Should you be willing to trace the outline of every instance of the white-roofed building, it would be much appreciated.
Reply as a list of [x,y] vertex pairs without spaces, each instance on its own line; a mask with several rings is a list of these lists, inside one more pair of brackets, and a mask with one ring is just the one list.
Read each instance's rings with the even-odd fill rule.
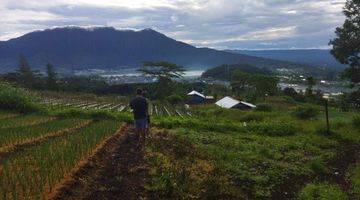
[[194,90],[192,91],[191,92],[187,94],[187,103],[190,104],[200,104],[205,103],[205,99],[206,99],[205,95],[202,94]]
[[222,99],[216,102],[215,104],[223,108],[229,109],[233,108],[240,109],[249,109],[256,108],[256,106],[250,103],[249,103],[242,101],[237,100],[231,97],[230,97],[227,96]]
[[192,95],[198,96],[204,98],[205,98],[205,95],[202,94],[194,90],[187,94],[189,96],[194,96]]

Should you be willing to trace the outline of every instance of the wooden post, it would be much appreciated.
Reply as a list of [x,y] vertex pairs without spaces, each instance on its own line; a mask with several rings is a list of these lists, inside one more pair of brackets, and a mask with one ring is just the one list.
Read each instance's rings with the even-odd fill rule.
[[328,101],[326,98],[325,103],[325,108],[326,120],[327,130],[327,134],[330,135],[330,127],[329,120],[328,105]]

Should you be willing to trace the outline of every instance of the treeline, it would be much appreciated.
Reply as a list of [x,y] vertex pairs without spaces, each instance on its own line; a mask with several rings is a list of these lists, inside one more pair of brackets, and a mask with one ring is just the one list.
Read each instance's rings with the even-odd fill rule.
[[235,64],[231,65],[221,65],[206,71],[202,74],[202,78],[215,78],[215,79],[228,81],[232,79],[232,74],[236,71],[240,71],[251,74],[257,74],[270,75],[271,73],[272,72],[265,68],[259,68],[249,64]]

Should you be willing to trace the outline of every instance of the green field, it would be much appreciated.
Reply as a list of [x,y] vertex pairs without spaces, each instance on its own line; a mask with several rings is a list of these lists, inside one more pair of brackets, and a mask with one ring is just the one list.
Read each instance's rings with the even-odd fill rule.
[[[262,109],[248,110],[225,110],[212,105],[201,105],[188,108],[152,102],[152,126],[145,151],[140,151],[131,139],[134,134],[131,128],[125,133],[115,134],[125,124],[131,122],[131,112],[123,107],[112,108],[118,104],[126,105],[126,102],[111,102],[111,98],[100,105],[81,107],[82,102],[53,105],[49,102],[41,105],[41,112],[21,113],[10,109],[0,111],[0,199],[46,199],[63,187],[64,180],[70,179],[77,174],[79,180],[88,180],[80,183],[90,185],[82,187],[94,194],[113,190],[135,181],[140,174],[130,171],[146,166],[145,185],[135,192],[147,193],[147,199],[359,199],[359,178],[360,130],[356,111],[345,112],[331,107],[329,111],[330,119],[330,132],[326,131],[325,109],[320,105],[293,102],[281,97],[270,97],[261,103],[266,104]],[[133,157],[142,157],[137,166],[129,167],[129,175],[122,174],[124,169],[113,167],[112,159],[114,155],[126,157],[115,161],[117,165],[123,166],[134,162]],[[100,145],[111,137],[113,142],[130,146],[121,152],[107,143],[99,149],[113,148],[102,152],[101,157],[96,157]],[[107,167],[120,176],[112,176],[104,178]],[[83,163],[92,164],[96,166],[83,169]],[[96,162],[87,160],[95,156]],[[87,98],[76,97],[81,101]],[[133,150],[135,155],[129,156]]]

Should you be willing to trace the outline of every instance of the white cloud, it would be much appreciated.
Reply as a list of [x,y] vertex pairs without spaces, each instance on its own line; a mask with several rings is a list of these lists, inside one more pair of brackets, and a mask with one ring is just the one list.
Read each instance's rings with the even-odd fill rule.
[[335,27],[341,25],[344,19],[342,12],[345,0],[235,0],[103,0],[8,0],[0,0],[0,40],[5,40],[38,29],[50,28],[56,26],[76,25],[83,26],[95,25],[113,26],[117,28],[126,28],[139,29],[151,27],[163,32],[174,38],[199,46],[205,46],[237,48],[273,48],[276,43],[276,48],[304,48],[312,46],[326,46],[333,34]]

